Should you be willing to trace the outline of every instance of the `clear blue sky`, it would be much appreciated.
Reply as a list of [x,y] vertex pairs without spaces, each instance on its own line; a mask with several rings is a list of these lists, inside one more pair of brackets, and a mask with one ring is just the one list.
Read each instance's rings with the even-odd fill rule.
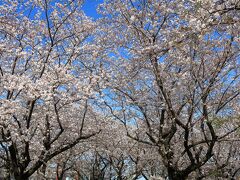
[[91,17],[95,19],[99,18],[100,16],[98,15],[96,10],[98,5],[99,4],[103,3],[103,0],[85,0],[84,4],[83,5],[83,10],[86,14],[86,15]]

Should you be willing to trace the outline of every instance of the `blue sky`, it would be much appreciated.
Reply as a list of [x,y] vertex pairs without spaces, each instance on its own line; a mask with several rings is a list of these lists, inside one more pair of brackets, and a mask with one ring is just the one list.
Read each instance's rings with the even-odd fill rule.
[[100,17],[99,13],[98,15],[96,10],[98,5],[99,4],[103,3],[103,0],[85,0],[84,4],[83,5],[83,10],[86,14],[86,15],[91,17],[95,19],[99,18]]

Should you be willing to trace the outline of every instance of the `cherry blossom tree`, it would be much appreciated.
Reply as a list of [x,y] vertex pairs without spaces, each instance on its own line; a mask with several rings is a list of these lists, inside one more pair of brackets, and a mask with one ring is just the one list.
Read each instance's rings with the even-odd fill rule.
[[240,1],[234,0],[196,0],[106,0],[98,6],[99,18],[95,20],[86,16],[82,10],[83,0],[11,0],[2,0],[0,4],[0,171],[1,179],[46,179],[50,178],[63,179],[67,177],[78,179],[136,179],[140,178],[151,179],[157,178],[173,180],[194,179],[237,179],[240,174],[240,132],[240,107],[239,103],[240,75],[239,41],[240,29],[239,19]]
[[[108,82],[111,87],[111,91],[107,96],[105,103],[113,117],[125,125],[128,136],[135,140],[158,148],[159,155],[166,170],[162,177],[168,177],[168,179],[181,179],[192,178],[201,179],[209,177],[235,178],[239,170],[237,161],[239,149],[239,83],[239,1],[165,1],[149,0],[145,1],[131,0],[123,1],[117,0],[115,1],[107,1],[98,8],[105,16],[102,21],[107,30],[107,35],[110,40],[105,44],[112,43],[111,56],[108,60],[111,67],[111,78]],[[134,123],[135,131],[129,130]]]
[[0,94],[0,109],[1,117],[0,124],[1,138],[0,142],[1,148],[1,171],[5,171],[6,178],[25,179],[29,177],[35,172],[40,169],[42,174],[45,174],[46,168],[46,163],[54,157],[63,152],[74,147],[78,143],[95,135],[101,130],[90,124],[98,120],[97,111],[93,109],[92,104],[99,90],[99,78],[101,74],[94,70],[98,68],[96,57],[91,54],[98,49],[93,43],[92,37],[96,28],[96,24],[81,11],[81,7],[82,1],[33,1],[1,1],[1,18],[0,22],[1,26],[0,35],[1,42],[0,53],[1,57],[0,70],[1,77]]

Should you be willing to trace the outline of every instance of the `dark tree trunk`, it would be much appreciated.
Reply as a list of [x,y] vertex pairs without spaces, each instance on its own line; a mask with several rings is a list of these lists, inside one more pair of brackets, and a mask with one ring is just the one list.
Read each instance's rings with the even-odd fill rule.
[[188,177],[186,177],[182,175],[171,167],[168,167],[168,179],[171,180],[184,180]]
[[28,180],[28,177],[27,176],[23,174],[24,175],[16,175],[14,176],[15,180]]

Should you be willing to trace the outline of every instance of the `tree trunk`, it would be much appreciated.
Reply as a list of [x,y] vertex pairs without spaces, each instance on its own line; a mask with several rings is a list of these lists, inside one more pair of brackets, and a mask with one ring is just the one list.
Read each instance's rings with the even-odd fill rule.
[[23,174],[24,175],[15,175],[14,178],[16,180],[28,180],[28,177]]
[[187,178],[185,177],[184,177],[179,173],[171,167],[168,167],[168,179],[171,180],[184,180]]

